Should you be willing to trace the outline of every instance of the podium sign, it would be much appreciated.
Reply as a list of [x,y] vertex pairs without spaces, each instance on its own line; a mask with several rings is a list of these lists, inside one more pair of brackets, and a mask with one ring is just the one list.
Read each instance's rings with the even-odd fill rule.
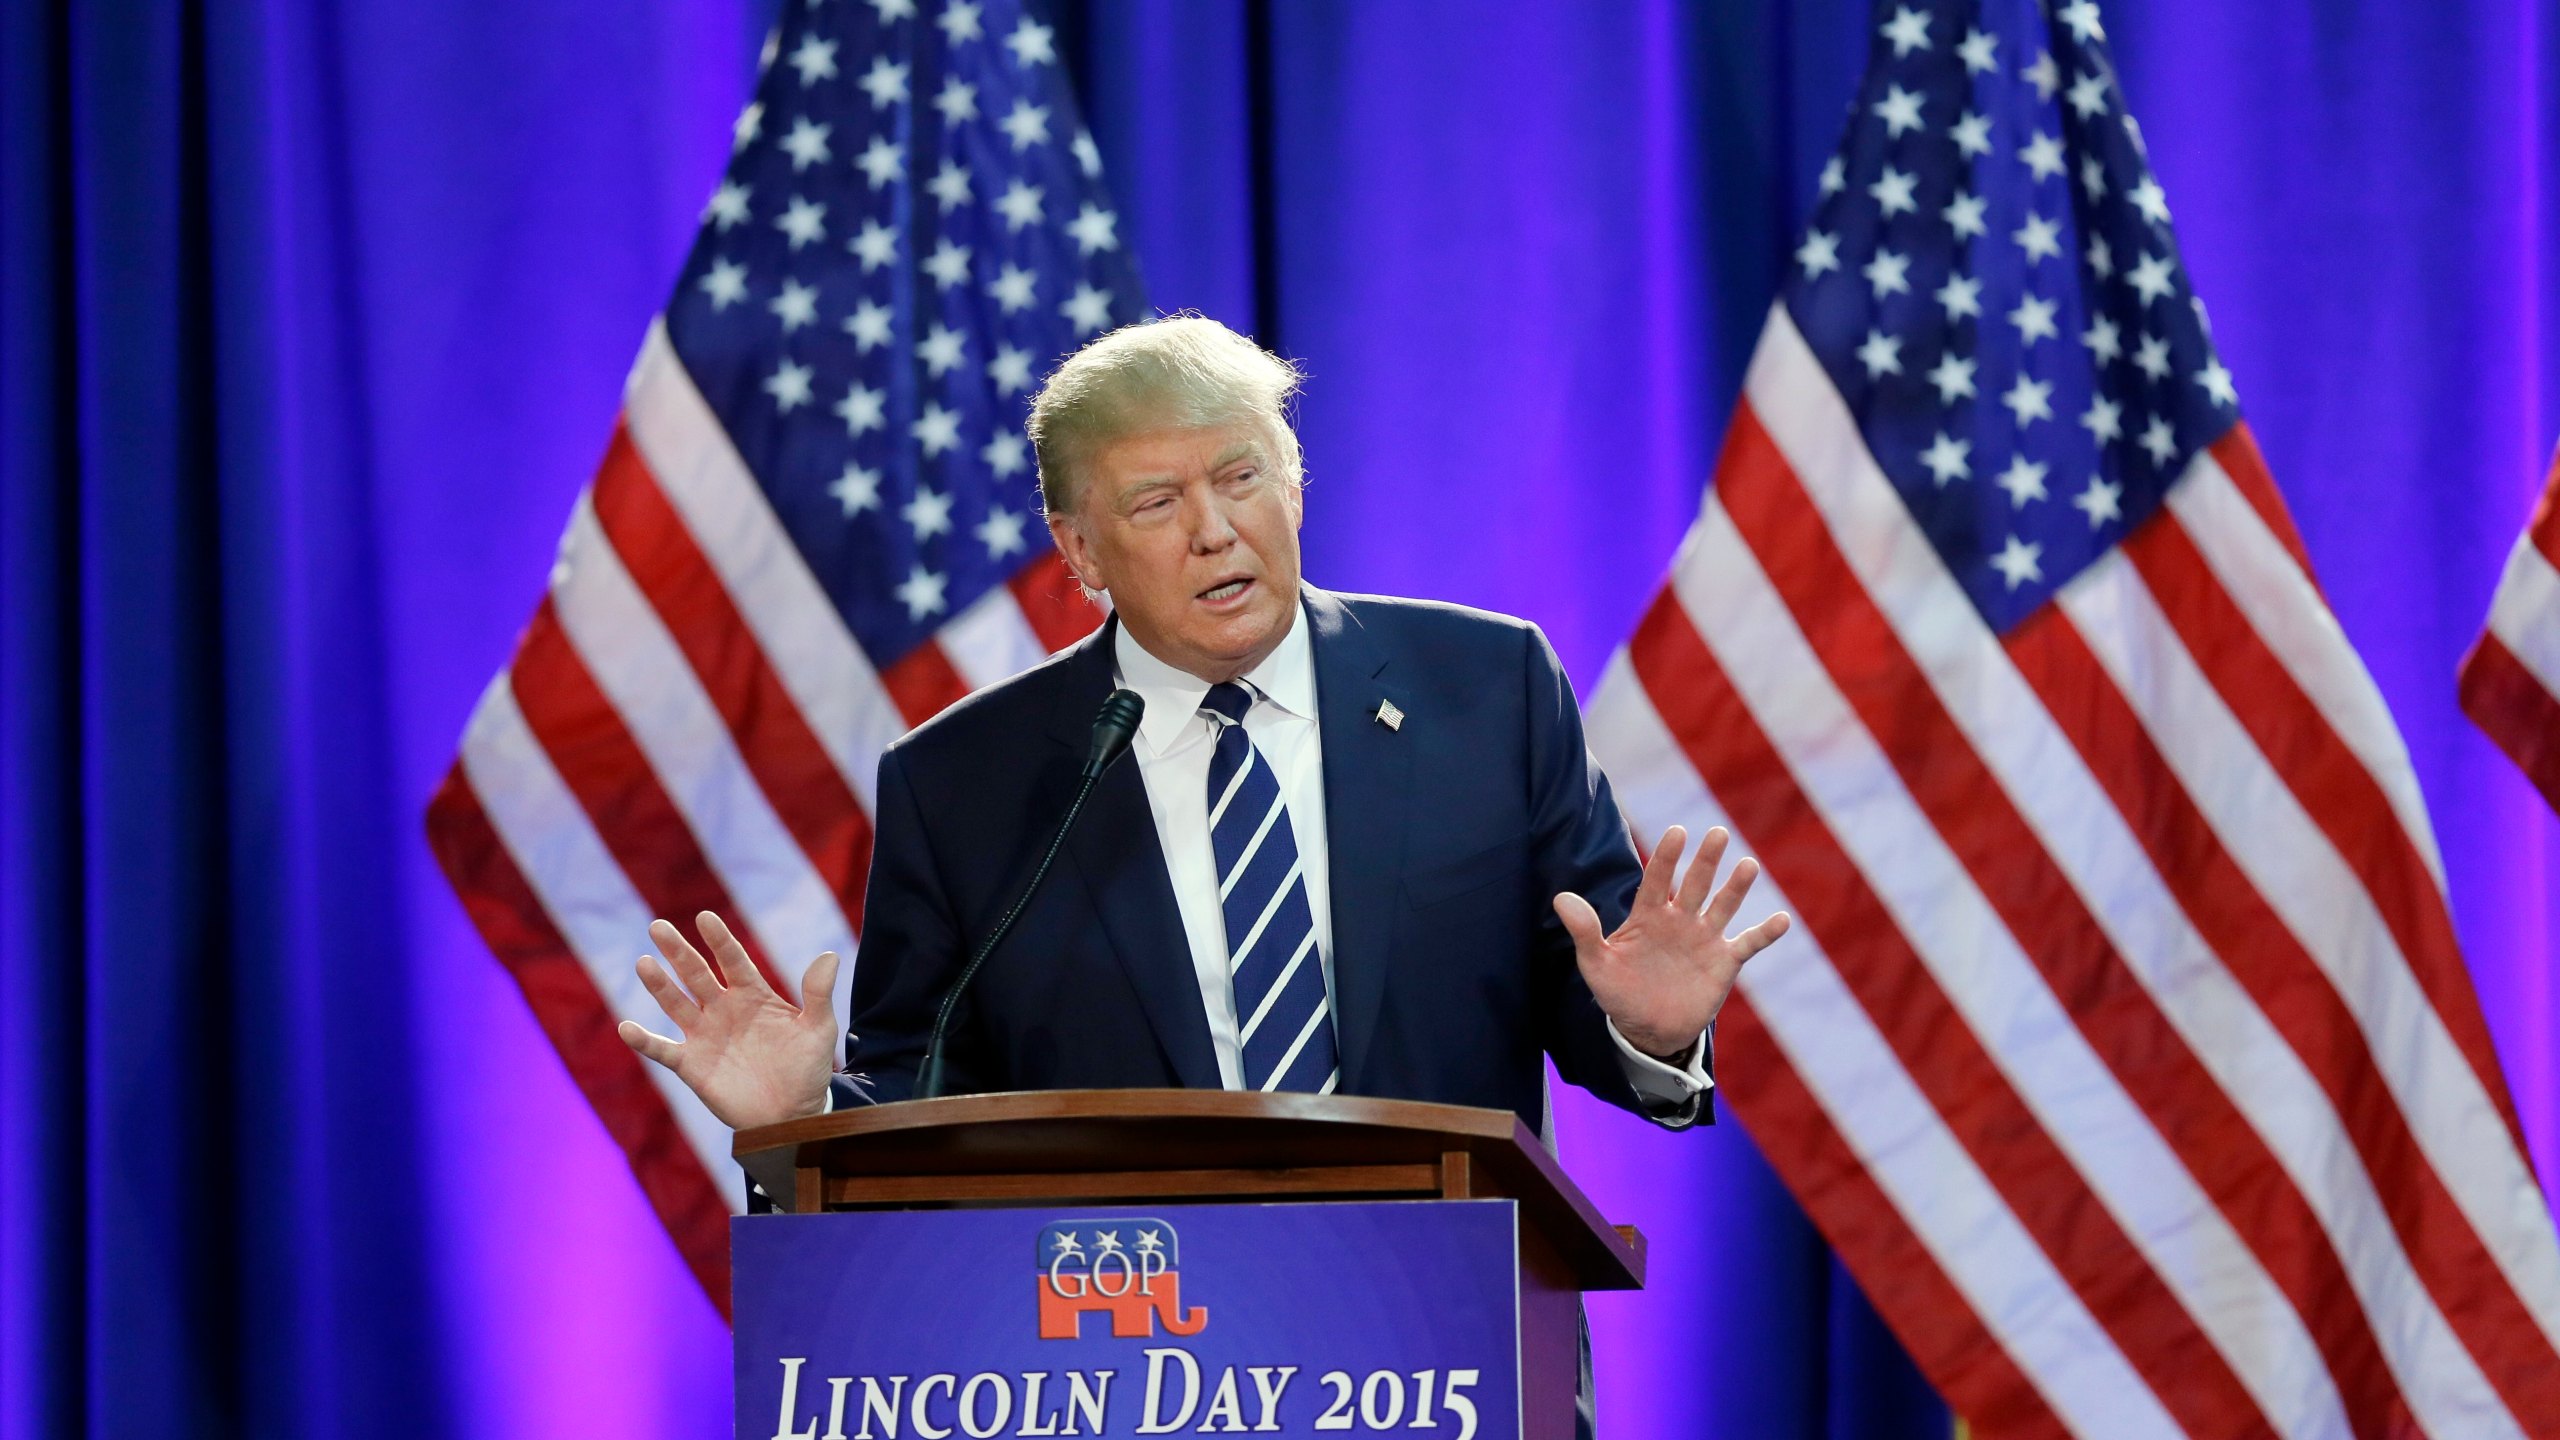
[[927,1440],[1180,1434],[1395,1435],[1420,1440],[1521,1440],[1518,1204],[1507,1199],[1368,1203],[1161,1205],[852,1212],[742,1217],[733,1221],[737,1435],[740,1440]]

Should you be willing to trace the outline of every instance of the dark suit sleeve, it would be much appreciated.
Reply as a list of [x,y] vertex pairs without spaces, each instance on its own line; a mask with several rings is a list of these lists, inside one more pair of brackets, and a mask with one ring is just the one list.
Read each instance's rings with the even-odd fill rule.
[[[834,1083],[836,1106],[908,1099],[924,1054],[935,1011],[965,961],[959,929],[927,836],[920,807],[898,747],[883,752],[877,774],[873,856],[866,889],[862,930],[852,986],[848,1071]],[[956,1093],[975,1089],[959,1052],[948,1054],[950,1087]]]
[[1694,1116],[1671,1116],[1649,1109],[1626,1080],[1620,1050],[1608,1033],[1605,1015],[1581,978],[1572,937],[1547,901],[1557,892],[1575,892],[1592,904],[1606,930],[1613,930],[1628,916],[1641,876],[1641,861],[1605,775],[1587,750],[1579,709],[1568,678],[1543,634],[1531,628],[1524,658],[1532,825],[1532,875],[1539,888],[1538,931],[1533,947],[1543,1014],[1549,1018],[1543,1041],[1562,1078],[1630,1111],[1676,1127],[1713,1121],[1712,1089],[1702,1098]]

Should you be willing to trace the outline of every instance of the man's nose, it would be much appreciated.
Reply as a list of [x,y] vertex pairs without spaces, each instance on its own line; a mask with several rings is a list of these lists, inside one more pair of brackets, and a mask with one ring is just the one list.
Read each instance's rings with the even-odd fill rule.
[[1236,541],[1238,534],[1221,499],[1212,497],[1196,509],[1192,532],[1192,547],[1195,553],[1212,553],[1230,546]]

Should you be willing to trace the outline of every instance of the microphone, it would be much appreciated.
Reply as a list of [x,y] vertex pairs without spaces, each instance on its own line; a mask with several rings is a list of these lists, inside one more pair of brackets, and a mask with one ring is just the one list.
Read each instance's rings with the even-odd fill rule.
[[1045,852],[1027,884],[948,990],[937,1012],[911,1098],[926,1099],[942,1097],[947,1083],[944,1050],[955,1006],[981,966],[1009,932],[1040,885],[1098,780],[1130,747],[1144,712],[1144,701],[1134,691],[1117,688],[1103,703],[1093,724],[1090,743],[1077,790]]

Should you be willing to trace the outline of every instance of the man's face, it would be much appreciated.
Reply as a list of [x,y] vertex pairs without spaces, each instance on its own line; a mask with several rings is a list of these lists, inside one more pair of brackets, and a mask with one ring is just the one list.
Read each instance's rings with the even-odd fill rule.
[[1275,649],[1294,620],[1300,582],[1299,535],[1303,497],[1284,475],[1261,424],[1241,420],[1209,426],[1172,426],[1142,431],[1101,447],[1084,463],[1082,491],[1070,516],[1049,518],[1052,535],[1077,578],[1090,589],[1107,591],[1123,624],[1148,652],[1203,679],[1219,682],[1245,674]]

